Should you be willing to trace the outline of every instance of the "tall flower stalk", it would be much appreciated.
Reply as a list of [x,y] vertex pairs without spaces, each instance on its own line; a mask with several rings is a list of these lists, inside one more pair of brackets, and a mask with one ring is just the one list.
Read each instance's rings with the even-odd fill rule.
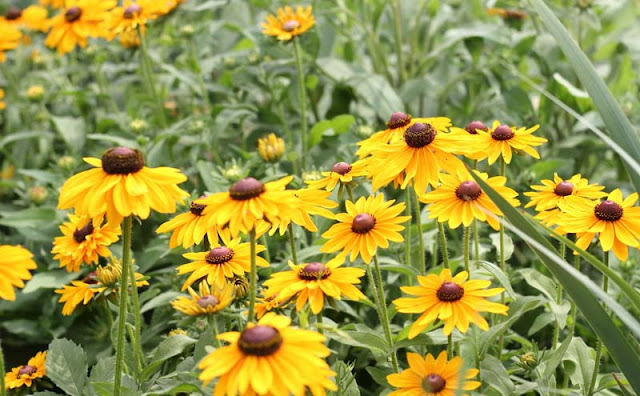
[[[373,289],[376,303],[380,320],[382,325],[389,348],[393,348],[393,340],[390,325],[389,317],[386,302],[385,303],[384,289],[381,272],[377,256],[374,254],[373,259],[375,271],[375,280],[370,267],[368,273]],[[394,372],[398,372],[399,368],[396,352],[392,350],[391,355],[391,361]]]
[[[600,362],[602,356],[603,350],[603,342],[599,339],[597,339],[596,353],[593,371],[590,383],[587,394],[589,396],[594,395],[595,387],[599,370]],[[603,281],[602,288],[606,295],[608,291],[608,284],[609,278],[603,273]],[[605,266],[609,267],[609,252],[605,250],[603,260]]]
[[162,128],[167,128],[167,122],[164,110],[164,105],[161,98],[157,93],[155,80],[153,74],[152,64],[148,53],[148,49],[146,40],[146,36],[139,31],[140,43],[140,65],[143,78],[147,87],[147,90],[151,95],[155,105],[159,123]]
[[256,290],[257,288],[257,277],[256,254],[256,232],[254,227],[249,233],[250,244],[251,266],[249,292],[249,301],[248,322],[254,321],[255,317]]
[[129,268],[131,265],[131,242],[132,216],[127,216],[123,222],[123,232],[122,269],[120,283],[119,310],[117,334],[115,370],[114,389],[114,396],[119,396],[121,393],[121,380],[124,362],[124,351],[127,309],[128,279]]
[[296,66],[298,81],[298,93],[300,105],[301,121],[301,151],[300,153],[301,171],[306,170],[307,144],[307,128],[306,103],[307,99],[306,96],[305,79],[302,64],[302,58],[299,39],[293,39]]

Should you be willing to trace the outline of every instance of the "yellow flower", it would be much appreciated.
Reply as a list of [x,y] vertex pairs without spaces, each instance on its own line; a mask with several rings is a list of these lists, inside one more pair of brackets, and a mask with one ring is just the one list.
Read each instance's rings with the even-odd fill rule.
[[333,165],[331,171],[320,173],[323,177],[322,179],[316,180],[305,181],[311,189],[324,189],[328,191],[333,191],[338,184],[339,183],[345,185],[352,182],[355,177],[367,176],[367,166],[368,160],[360,160],[353,163],[339,162]]
[[293,177],[289,176],[276,181],[264,184],[252,177],[244,178],[236,183],[226,192],[214,193],[205,198],[196,200],[196,204],[207,205],[201,214],[206,216],[211,214],[208,227],[229,228],[232,237],[237,237],[240,232],[247,234],[263,221],[268,223],[288,217],[289,212],[297,202],[292,190],[285,190],[286,185],[292,181]]
[[[186,249],[199,244],[203,241],[205,234],[210,243],[214,244],[218,244],[218,233],[225,236],[226,240],[230,239],[228,230],[217,230],[215,226],[209,227],[210,216],[204,216],[202,212],[205,209],[206,205],[190,202],[189,212],[180,214],[168,221],[160,225],[155,233],[160,233],[173,232],[169,244],[170,248],[174,248],[180,245]],[[200,199],[205,198],[203,195]]]
[[346,204],[347,213],[338,214],[335,218],[339,221],[321,236],[329,240],[321,247],[321,251],[331,253],[340,251],[345,255],[349,254],[352,262],[360,255],[365,263],[370,263],[371,259],[376,253],[378,247],[386,248],[390,245],[387,241],[402,242],[403,238],[399,232],[405,228],[399,224],[408,220],[411,216],[399,216],[405,209],[404,202],[393,206],[394,200],[384,201],[384,195],[380,194],[375,197],[371,196],[367,198],[361,197],[355,204],[347,199]]
[[14,49],[20,45],[22,37],[22,33],[18,29],[12,25],[4,21],[0,21],[0,62],[4,62],[6,59],[5,51]]
[[575,196],[567,196],[564,201],[559,204],[561,210],[566,213],[558,215],[558,223],[563,232],[577,233],[579,237],[575,244],[582,249],[587,249],[594,236],[599,233],[599,239],[603,250],[608,251],[612,250],[619,260],[624,261],[628,258],[628,246],[639,247],[640,231],[640,207],[634,207],[639,195],[635,192],[624,199],[620,190],[616,189],[609,194],[606,200],[600,201],[593,201]]
[[183,204],[183,198],[190,195],[176,186],[187,179],[178,169],[166,167],[150,168],[144,166],[144,158],[138,150],[121,147],[106,150],[101,160],[96,158],[84,158],[84,160],[95,168],[77,174],[68,179],[61,188],[58,209],[74,208],[77,215],[87,214],[91,217],[97,217],[106,213],[109,224],[119,225],[126,216],[135,215],[145,219],[149,217],[151,209],[161,213],[174,213],[176,209],[176,201]]
[[54,259],[60,261],[60,268],[66,268],[68,272],[74,272],[79,271],[82,264],[97,264],[100,256],[105,257],[109,257],[111,253],[107,246],[118,241],[121,231],[119,226],[114,227],[102,226],[103,218],[99,217],[91,219],[87,216],[79,216],[68,214],[70,220],[59,227],[64,235],[54,238],[53,247],[51,252],[55,254]]
[[514,150],[522,151],[537,159],[541,158],[533,146],[539,146],[548,140],[531,134],[539,129],[539,125],[530,128],[520,127],[510,127],[506,125],[501,125],[499,121],[494,121],[492,127],[486,132],[481,130],[477,130],[477,134],[480,139],[468,140],[466,144],[477,144],[479,151],[486,153],[481,159],[488,158],[488,163],[492,164],[501,156],[507,164],[511,162],[512,156]]
[[459,144],[454,153],[463,155],[468,158],[475,160],[480,160],[486,158],[487,154],[483,150],[480,144],[481,138],[478,134],[478,130],[486,132],[490,129],[485,124],[480,121],[471,121],[464,129],[452,126],[449,130],[451,138],[453,138],[465,143]]
[[188,336],[188,334],[185,330],[177,328],[172,330],[168,333],[169,338],[170,336],[181,335]]
[[78,45],[83,48],[87,46],[88,38],[106,38],[108,31],[105,24],[109,17],[109,11],[116,6],[117,0],[66,0],[65,7],[54,17],[50,21],[52,27],[45,41],[45,45],[52,48],[57,48],[57,53],[61,55],[70,52]]
[[136,48],[140,46],[140,38],[136,31],[125,31],[120,34],[120,41],[121,45],[125,48]]
[[45,6],[49,6],[55,9],[64,7],[65,3],[65,0],[39,0],[40,5]]
[[302,34],[315,25],[315,21],[311,6],[304,8],[297,5],[295,12],[290,6],[286,6],[277,10],[277,15],[268,15],[266,21],[260,24],[263,29],[262,33],[269,36],[275,36],[278,40],[289,41],[294,37]]
[[[227,279],[233,278],[235,274],[243,277],[246,272],[250,272],[251,264],[250,243],[240,243],[240,237],[230,241],[226,241],[224,246],[219,245],[213,247],[209,252],[191,253],[183,254],[183,257],[193,261],[177,267],[178,273],[180,275],[191,273],[185,282],[182,287],[183,291],[198,280],[206,277],[206,281],[210,284],[221,288],[227,283]],[[256,259],[256,265],[262,267],[268,267],[269,265],[266,260],[258,256]],[[256,245],[256,254],[264,251],[265,247],[261,245]]]
[[108,22],[109,30],[108,40],[110,40],[119,34],[125,34],[131,32],[138,34],[138,30],[144,34],[146,29],[147,22],[157,18],[160,14],[161,2],[157,0],[125,0],[121,7],[117,7],[110,11],[110,18]]
[[23,387],[31,387],[33,383],[36,379],[42,378],[46,375],[45,364],[47,351],[37,352],[35,356],[29,359],[27,364],[12,368],[13,369],[5,374],[5,389],[13,389]]
[[28,99],[36,101],[42,99],[44,95],[44,89],[42,85],[33,85],[28,88],[26,95]]
[[[4,90],[0,88],[0,110],[2,110],[6,108],[6,105],[4,101],[1,100],[5,97],[5,92]],[[1,180],[5,180],[9,178],[5,177],[5,170],[3,169],[2,171]],[[0,56],[1,58],[2,54],[0,51]]]
[[33,254],[26,249],[20,246],[0,245],[0,299],[4,300],[15,301],[16,297],[14,287],[20,288],[24,288],[24,280],[28,280],[32,277],[30,270],[36,269],[37,265],[33,258]]
[[257,301],[255,307],[256,317],[259,319],[263,317],[266,313],[276,308],[280,307],[282,302],[278,297],[277,293],[275,294],[270,294],[268,290],[263,291],[263,295],[269,295],[269,297],[265,297],[265,296],[257,298]]
[[[454,174],[441,174],[441,185],[436,189],[421,196],[420,201],[430,204],[429,209],[429,218],[436,219],[440,222],[448,222],[450,228],[454,229],[462,224],[468,228],[475,218],[481,221],[488,222],[491,227],[497,230],[499,229],[499,220],[492,215],[502,216],[502,212],[482,190],[478,184],[465,168],[458,168]],[[519,206],[520,202],[516,198],[518,194],[513,190],[505,186],[506,178],[501,176],[489,178],[487,174],[473,171],[495,190],[513,206]]]
[[295,198],[294,205],[289,210],[288,216],[271,220],[271,229],[269,233],[272,236],[278,229],[282,236],[291,222],[304,227],[311,232],[319,231],[310,216],[313,215],[319,215],[328,219],[335,219],[335,214],[327,209],[338,207],[338,203],[328,199],[332,192],[307,189],[301,189],[299,190],[292,190]]
[[187,290],[192,298],[181,296],[171,302],[173,308],[187,315],[194,316],[205,315],[217,312],[228,306],[233,300],[234,288],[232,284],[227,283],[222,287],[210,287],[206,280],[199,283],[199,294],[194,291],[190,286]]
[[554,180],[541,180],[542,185],[532,185],[531,187],[536,192],[524,192],[525,196],[531,197],[531,201],[525,206],[527,208],[535,206],[535,211],[545,211],[553,209],[557,209],[560,203],[565,201],[567,196],[575,196],[593,200],[594,199],[599,199],[607,195],[603,190],[605,186],[600,186],[596,184],[589,184],[588,180],[584,178],[579,174],[573,176],[569,179],[565,180],[559,177],[557,173],[554,173]]
[[258,151],[263,160],[267,162],[274,162],[281,158],[284,153],[285,149],[285,144],[283,139],[275,136],[277,135],[272,133],[267,136],[260,138],[258,141]]
[[218,377],[214,392],[214,396],[235,395],[305,396],[308,389],[313,396],[324,396],[326,389],[336,391],[337,387],[329,378],[336,375],[323,359],[330,355],[330,350],[324,345],[325,337],[313,331],[294,328],[290,327],[291,318],[268,313],[255,324],[250,322],[243,332],[230,332],[219,334],[218,338],[231,344],[214,350],[199,363],[198,367],[203,370],[198,378],[206,384]]
[[34,30],[38,30],[44,32],[49,29],[49,22],[47,18],[48,13],[47,9],[36,5],[32,5],[22,9],[14,6],[10,6],[3,17],[0,17],[0,23],[5,22],[17,27],[25,27]]
[[[409,368],[399,373],[390,374],[386,378],[390,385],[401,389],[391,392],[388,396],[453,396],[458,395],[469,396],[465,393],[459,393],[459,391],[471,391],[481,387],[480,381],[469,381],[478,375],[479,371],[475,369],[469,369],[462,371],[464,363],[463,359],[457,356],[448,361],[446,351],[442,351],[436,360],[430,353],[424,359],[417,353],[407,353]],[[462,379],[462,386],[459,384]]]
[[448,134],[443,124],[416,122],[404,131],[403,138],[382,146],[372,152],[369,164],[369,174],[372,179],[372,186],[375,191],[391,182],[399,176],[403,174],[402,189],[406,188],[412,181],[415,191],[419,194],[425,193],[428,185],[436,186],[438,182],[439,171],[445,171],[452,174],[458,167],[464,167],[463,163],[451,153],[459,147],[459,142]]
[[314,314],[319,314],[323,310],[325,296],[340,300],[342,295],[355,301],[367,298],[355,285],[360,283],[360,279],[366,272],[361,269],[340,267],[344,262],[344,256],[338,256],[324,264],[317,262],[296,265],[289,261],[289,267],[293,270],[274,273],[264,284],[268,289],[266,297],[278,295],[278,299],[285,300],[297,295],[296,310],[300,311],[308,301]]
[[503,288],[485,289],[492,283],[488,280],[467,280],[469,275],[465,270],[452,277],[450,269],[443,269],[439,275],[418,276],[419,286],[407,286],[401,287],[402,291],[408,294],[418,296],[417,298],[400,298],[393,301],[400,313],[419,313],[423,314],[413,323],[408,336],[410,340],[415,337],[437,319],[444,320],[444,335],[450,335],[456,326],[461,333],[466,333],[470,323],[474,323],[483,330],[488,331],[489,325],[479,312],[488,312],[506,315],[509,308],[505,305],[486,301],[484,297],[490,297],[504,292]]

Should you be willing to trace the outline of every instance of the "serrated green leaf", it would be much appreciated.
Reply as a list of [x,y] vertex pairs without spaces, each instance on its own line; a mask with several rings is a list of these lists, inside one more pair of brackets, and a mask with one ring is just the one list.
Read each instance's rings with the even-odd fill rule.
[[54,289],[58,288],[74,279],[78,276],[76,273],[69,273],[65,269],[61,270],[56,270],[48,272],[43,272],[35,274],[29,282],[27,282],[26,286],[23,290],[23,293],[31,293],[41,289]]
[[88,368],[85,354],[82,348],[71,341],[66,339],[55,339],[49,345],[45,365],[47,377],[53,381],[57,386],[68,394],[74,396],[81,396],[83,392],[87,378],[87,372]]

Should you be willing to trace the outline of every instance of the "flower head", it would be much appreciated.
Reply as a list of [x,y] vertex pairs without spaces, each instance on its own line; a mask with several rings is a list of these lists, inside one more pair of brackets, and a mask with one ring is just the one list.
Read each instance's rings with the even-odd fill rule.
[[619,260],[624,261],[628,258],[628,246],[639,247],[640,231],[640,207],[633,206],[638,199],[638,193],[633,193],[624,200],[620,190],[616,189],[609,194],[606,200],[593,201],[576,196],[567,196],[564,202],[559,203],[561,209],[564,213],[558,215],[557,221],[562,232],[577,233],[579,237],[575,244],[582,249],[587,249],[593,238],[597,234],[603,250],[608,251],[612,250]]
[[146,30],[146,26],[147,22],[157,18],[161,13],[161,2],[156,0],[125,0],[122,6],[114,8],[110,11],[110,18],[108,22],[109,32],[108,38],[111,39],[120,34],[126,34],[133,31],[137,36],[138,30],[144,34]]
[[[276,308],[282,307],[283,302],[278,297],[277,293],[271,294],[268,289],[263,292],[264,297],[258,297],[255,307],[256,317],[259,319],[263,317],[266,313],[271,311]],[[269,295],[268,298],[264,296]]]
[[285,144],[283,139],[278,137],[277,138],[275,134],[271,133],[267,136],[263,137],[258,140],[258,152],[262,159],[267,162],[274,162],[280,159],[284,153],[285,149]]
[[332,192],[309,189],[300,189],[291,191],[294,197],[293,205],[286,217],[284,216],[271,220],[271,229],[269,233],[272,236],[278,229],[281,236],[285,234],[284,233],[291,222],[304,227],[311,232],[316,232],[318,230],[310,215],[318,215],[328,219],[334,219],[336,215],[328,209],[337,207],[339,203],[328,199]]
[[[469,391],[474,390],[481,386],[480,382],[470,380],[479,374],[478,369],[469,369],[462,371],[464,362],[462,358],[457,356],[448,361],[446,351],[442,351],[436,359],[433,355],[429,354],[423,358],[417,353],[407,353],[409,368],[401,372],[388,375],[387,380],[389,384],[400,389],[389,393],[390,396],[401,396],[405,395],[420,396],[457,396],[459,391]],[[460,393],[465,396],[469,394]],[[462,384],[459,383],[462,378]]]
[[219,334],[218,338],[231,344],[214,350],[199,363],[198,367],[203,370],[199,377],[206,384],[218,377],[215,391],[215,395],[224,395],[251,394],[279,396],[304,396],[307,388],[313,396],[325,395],[325,390],[337,390],[336,385],[329,379],[335,375],[324,360],[330,354],[330,350],[324,345],[325,337],[313,331],[294,328],[290,326],[291,318],[268,313],[260,319],[257,324],[249,323],[242,332],[230,332]]
[[194,316],[205,315],[217,312],[225,308],[233,301],[234,287],[231,283],[227,283],[222,287],[210,287],[206,280],[199,283],[199,293],[197,293],[189,286],[188,291],[190,297],[181,296],[171,302],[173,308],[187,315]]
[[478,152],[483,152],[486,154],[476,159],[481,159],[488,158],[488,163],[492,164],[501,156],[508,165],[511,161],[514,150],[525,152],[538,160],[540,157],[538,153],[533,147],[542,145],[547,139],[531,135],[539,129],[539,124],[530,128],[522,127],[511,127],[502,124],[498,121],[494,121],[493,125],[488,131],[476,130],[480,139],[470,140],[470,144],[475,144],[478,148]]
[[46,31],[49,27],[49,22],[47,18],[48,13],[47,9],[36,5],[32,5],[22,9],[11,5],[7,10],[4,16],[0,17],[0,23],[5,22],[19,28],[24,27],[33,30]]
[[404,238],[398,233],[405,228],[399,224],[408,220],[411,216],[399,216],[405,209],[405,203],[393,204],[395,200],[385,201],[383,195],[379,193],[376,197],[371,196],[367,198],[362,197],[355,203],[346,200],[346,207],[347,213],[338,214],[335,218],[339,221],[321,236],[330,239],[321,247],[321,251],[331,253],[339,251],[346,255],[350,253],[350,261],[354,261],[360,255],[365,263],[370,263],[371,259],[376,253],[378,247],[386,248],[390,245],[387,241],[402,242]]
[[5,385],[6,389],[13,389],[25,386],[26,387],[31,387],[34,381],[45,376],[46,375],[45,364],[47,351],[37,352],[35,356],[29,359],[27,364],[15,367],[9,372],[5,373]]
[[[450,229],[456,228],[462,224],[466,227],[470,226],[474,219],[487,222],[495,229],[499,229],[499,220],[492,215],[502,216],[502,212],[482,190],[478,184],[465,168],[458,168],[454,174],[441,174],[441,185],[420,197],[421,201],[429,204],[429,218],[434,218],[441,222],[448,221]],[[473,171],[513,206],[519,206],[519,202],[516,198],[518,194],[513,190],[505,186],[506,178],[501,176],[489,178],[487,174]]]
[[310,189],[324,189],[328,191],[333,191],[337,184],[346,185],[352,182],[354,178],[368,175],[367,174],[367,164],[368,160],[360,160],[352,163],[340,162],[333,165],[331,171],[321,173],[323,178],[316,180],[306,181]]
[[311,5],[305,8],[298,6],[295,11],[289,6],[277,9],[277,15],[268,15],[266,21],[260,24],[263,29],[262,33],[269,36],[275,36],[278,40],[289,41],[294,37],[302,34],[315,25],[315,21]]
[[444,335],[450,335],[456,326],[461,333],[466,333],[470,323],[474,323],[483,330],[488,330],[488,323],[478,312],[488,312],[506,315],[508,310],[506,305],[486,301],[484,297],[494,296],[503,292],[503,288],[485,289],[492,283],[487,280],[467,280],[469,275],[465,270],[452,277],[450,269],[443,269],[439,275],[418,276],[419,286],[407,286],[401,287],[402,291],[408,294],[418,296],[417,298],[400,298],[393,301],[400,313],[419,313],[423,314],[414,322],[409,333],[410,339],[415,337],[437,319],[441,319],[444,323]]
[[[211,250],[207,252],[182,254],[192,262],[177,267],[179,275],[191,273],[183,285],[182,290],[186,290],[190,285],[203,278],[211,285],[221,288],[231,279],[236,275],[243,276],[246,272],[250,272],[251,266],[250,243],[240,243],[240,237],[233,240],[225,241],[224,245],[213,246]],[[268,262],[258,255],[256,265],[262,267],[268,267]],[[256,254],[264,251],[265,247],[261,245],[256,245]]]
[[0,245],[0,299],[5,300],[14,301],[16,298],[14,287],[22,288],[25,286],[24,281],[32,278],[30,271],[36,269],[37,265],[33,258],[33,254],[26,249],[20,246]]
[[111,253],[107,246],[118,241],[121,231],[119,226],[114,227],[106,225],[102,225],[103,220],[102,216],[91,219],[87,216],[79,216],[68,214],[70,220],[59,227],[64,235],[54,238],[52,253],[56,254],[53,258],[60,261],[60,268],[66,268],[68,272],[74,272],[79,271],[82,264],[97,264],[99,256],[105,257],[109,257]]
[[65,182],[60,192],[58,209],[74,208],[78,215],[88,214],[92,218],[106,214],[108,223],[119,225],[125,216],[136,215],[143,219],[149,218],[151,209],[163,213],[173,213],[176,209],[176,202],[183,203],[183,198],[189,195],[177,186],[188,179],[178,169],[166,167],[152,168],[145,167],[143,155],[137,150],[121,147],[106,150],[101,159],[93,158],[84,158],[84,160],[95,168],[74,175]]
[[6,22],[0,20],[0,62],[4,62],[6,59],[5,51],[14,49],[20,45],[22,37],[22,33],[14,26]]
[[557,209],[560,203],[565,201],[567,196],[575,196],[593,200],[594,199],[600,199],[608,194],[602,191],[605,187],[595,184],[589,184],[588,180],[584,178],[579,174],[573,176],[569,179],[565,180],[559,177],[557,173],[554,173],[554,180],[549,180],[545,179],[541,181],[542,185],[532,185],[533,192],[525,192],[524,195],[532,198],[530,202],[526,204],[526,208],[535,206],[535,211],[543,211]]
[[285,271],[272,274],[271,278],[263,283],[267,288],[266,297],[277,295],[279,300],[286,300],[297,295],[296,310],[301,310],[308,301],[314,314],[319,314],[323,310],[325,296],[340,300],[342,295],[355,301],[367,298],[355,285],[360,283],[360,279],[365,273],[363,269],[340,267],[344,262],[344,256],[338,256],[325,264],[317,262],[307,263],[296,265],[289,261],[290,271]]

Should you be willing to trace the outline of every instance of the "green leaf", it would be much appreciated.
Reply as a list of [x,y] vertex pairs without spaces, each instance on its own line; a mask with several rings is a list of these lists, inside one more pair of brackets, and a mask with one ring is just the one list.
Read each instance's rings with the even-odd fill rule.
[[[640,158],[640,144],[636,130],[625,115],[623,111],[590,61],[563,25],[548,7],[543,0],[530,0],[535,11],[539,14],[541,22],[549,33],[553,35],[586,90],[590,95],[607,128],[611,137],[617,144],[625,149],[632,158]],[[626,163],[624,163],[636,191],[640,191],[640,174]]]
[[544,360],[544,371],[542,377],[543,381],[555,374],[556,369],[562,361],[565,356],[565,354],[572,341],[572,337],[567,337],[558,348],[549,355]]
[[344,362],[339,360],[333,364],[332,368],[336,373],[336,384],[338,388],[338,393],[337,391],[336,396],[360,396],[360,391],[357,383],[352,373],[353,367],[348,365]]
[[537,231],[532,223],[512,206],[499,194],[475,173],[471,173],[474,178],[484,191],[502,211],[506,219],[512,224],[504,223],[511,231],[515,233],[529,245],[574,301],[591,327],[603,343],[618,366],[630,381],[631,385],[636,392],[640,391],[640,377],[636,375],[640,370],[640,358],[631,346],[622,331],[615,324],[593,294],[606,303],[615,314],[628,325],[628,329],[637,334],[640,329],[640,324],[623,308],[604,293],[591,280],[560,258],[558,253],[549,240]]
[[61,270],[56,270],[48,272],[43,272],[35,274],[27,283],[22,292],[26,294],[34,292],[40,289],[56,289],[61,287],[77,277],[77,273],[69,273],[63,269]]
[[572,384],[578,385],[583,389],[587,389],[590,383],[594,367],[595,362],[593,349],[587,346],[582,339],[578,337],[574,337],[571,342],[566,354],[563,359],[565,363],[565,368],[571,380]]
[[52,139],[54,135],[50,132],[42,131],[21,131],[23,132],[12,133],[6,136],[0,140],[0,147],[4,147],[11,142],[29,139],[36,138],[43,138]]
[[481,370],[483,382],[494,389],[500,394],[504,396],[510,396],[514,394],[515,386],[511,380],[508,373],[501,362],[493,356],[487,355],[481,362]]
[[180,296],[184,296],[186,294],[180,292],[172,291],[166,291],[153,298],[147,302],[141,307],[140,312],[144,313],[153,309],[160,306],[165,306],[171,301],[175,299]]
[[18,211],[4,212],[0,212],[0,225],[16,228],[43,228],[49,226],[56,221],[56,210],[52,208],[44,208],[30,208]]
[[66,339],[55,339],[49,344],[45,366],[47,375],[56,385],[68,394],[74,396],[81,396],[87,379],[87,372],[88,368],[85,353],[82,348],[71,341]]
[[[511,237],[505,234],[504,237],[504,249],[505,261],[509,259],[512,255],[514,251],[514,245]],[[492,244],[496,249],[496,251],[499,251],[500,242],[499,239],[499,233],[493,233],[489,235],[491,240]]]
[[85,142],[86,133],[84,120],[81,118],[52,116],[51,118],[56,129],[72,152],[81,152]]
[[190,337],[183,335],[173,335],[162,341],[158,346],[149,364],[144,370],[141,376],[147,378],[154,373],[159,366],[165,361],[170,358],[180,354],[188,347],[195,344],[196,340]]
[[500,284],[511,297],[514,298],[516,297],[514,290],[512,288],[510,281],[508,277],[496,264],[485,261],[475,261],[470,263],[480,269],[483,269],[492,275],[493,277],[497,279]]

